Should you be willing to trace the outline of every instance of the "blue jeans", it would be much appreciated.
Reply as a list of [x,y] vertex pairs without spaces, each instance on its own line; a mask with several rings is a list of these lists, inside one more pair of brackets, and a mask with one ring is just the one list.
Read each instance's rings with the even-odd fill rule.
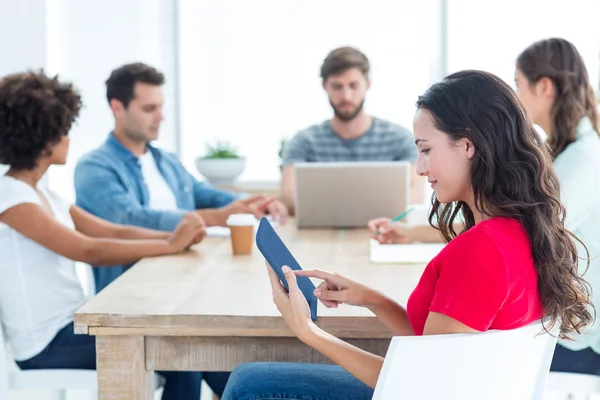
[[[58,332],[50,344],[39,354],[28,360],[17,362],[18,367],[23,370],[34,369],[59,369],[63,368],[74,369],[96,369],[96,360],[95,337],[86,335],[74,335],[73,322]],[[230,374],[229,372],[197,372],[174,371],[157,372],[165,378],[165,384],[161,400],[198,400],[200,396],[202,379],[204,379],[214,392],[220,396],[223,392]]]
[[291,363],[279,363],[266,362],[243,364],[233,371],[221,400],[287,399],[318,400],[371,400],[373,395],[373,389],[364,384],[339,366]]
[[584,350],[574,351],[557,344],[550,369],[551,371],[576,373],[596,375],[600,375],[600,355],[590,348],[582,349]]

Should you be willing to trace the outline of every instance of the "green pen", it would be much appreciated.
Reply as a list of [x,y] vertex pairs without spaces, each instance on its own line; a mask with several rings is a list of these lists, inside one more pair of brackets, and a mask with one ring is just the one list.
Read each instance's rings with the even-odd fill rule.
[[[411,212],[415,209],[413,208],[412,207],[407,209],[399,215],[394,218],[389,222],[392,223],[397,222],[399,221],[405,217]],[[377,230],[375,235],[379,235],[380,234],[379,230]]]

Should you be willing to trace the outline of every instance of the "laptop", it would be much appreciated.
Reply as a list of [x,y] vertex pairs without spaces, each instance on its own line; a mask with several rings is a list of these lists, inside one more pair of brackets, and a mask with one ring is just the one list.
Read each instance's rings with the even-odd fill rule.
[[410,188],[410,162],[327,162],[325,163],[298,163],[294,165],[295,177],[295,217],[298,228],[346,228],[365,227],[370,219],[381,217],[393,218],[405,210],[409,204]]

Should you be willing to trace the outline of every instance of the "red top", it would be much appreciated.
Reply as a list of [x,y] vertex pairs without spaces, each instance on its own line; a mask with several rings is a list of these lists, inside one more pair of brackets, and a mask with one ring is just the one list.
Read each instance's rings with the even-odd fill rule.
[[429,312],[442,313],[478,331],[493,329],[505,330],[517,328],[538,320],[542,317],[542,306],[537,287],[537,277],[532,254],[531,243],[523,226],[514,219],[495,217],[481,222],[451,241],[427,266],[417,286],[410,297],[407,306],[408,317],[416,335],[422,335]]

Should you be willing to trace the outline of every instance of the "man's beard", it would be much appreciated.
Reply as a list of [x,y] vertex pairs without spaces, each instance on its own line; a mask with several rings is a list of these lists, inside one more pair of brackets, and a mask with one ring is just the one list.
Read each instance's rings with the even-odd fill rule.
[[359,105],[351,114],[345,113],[341,113],[336,107],[330,100],[330,104],[332,107],[334,111],[334,115],[339,119],[344,122],[348,122],[351,121],[356,118],[358,114],[362,111],[364,103],[364,98],[363,100]]

